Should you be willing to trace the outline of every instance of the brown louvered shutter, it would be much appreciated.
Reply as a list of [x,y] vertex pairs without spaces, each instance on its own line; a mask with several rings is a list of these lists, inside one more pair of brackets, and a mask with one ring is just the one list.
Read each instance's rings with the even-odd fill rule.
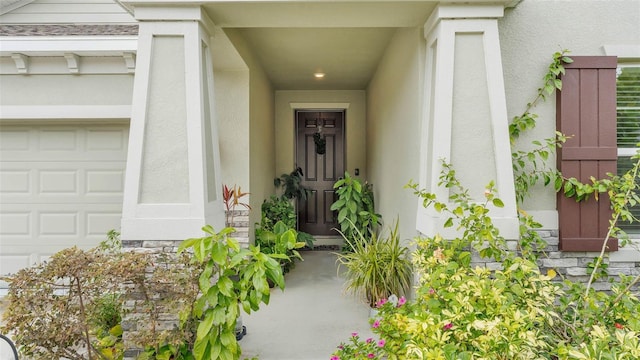
[[[583,182],[588,182],[591,176],[601,180],[608,173],[616,173],[617,152],[616,135],[616,76],[617,58],[609,56],[572,56],[573,63],[565,65],[566,73],[562,78],[563,84],[562,90],[557,93],[556,125],[558,130],[571,137],[558,152],[558,167],[565,177],[574,177]],[[592,196],[587,201],[579,202],[564,196],[561,191],[558,196],[559,230],[559,249],[565,251],[600,251],[607,232],[612,214],[608,195],[602,194],[597,202]],[[618,239],[611,239],[608,244],[608,251],[618,250]]]

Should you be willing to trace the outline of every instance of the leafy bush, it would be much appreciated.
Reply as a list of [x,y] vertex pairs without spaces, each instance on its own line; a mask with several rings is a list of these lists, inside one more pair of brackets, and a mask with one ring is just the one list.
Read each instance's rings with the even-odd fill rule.
[[381,223],[381,215],[375,212],[375,207],[373,190],[373,186],[367,182],[363,184],[359,179],[351,177],[349,173],[345,172],[343,179],[337,181],[334,185],[338,199],[332,204],[330,209],[337,212],[337,221],[340,225],[340,231],[347,239],[358,240],[357,232],[367,235],[370,232],[375,230],[376,226]]
[[288,272],[293,265],[294,257],[302,261],[302,257],[297,250],[307,245],[303,242],[298,241],[299,235],[297,231],[286,226],[283,222],[279,221],[274,225],[272,230],[266,230],[262,229],[259,231],[259,235],[256,239],[256,247],[257,245],[264,254],[284,254],[288,257],[279,259],[280,264],[283,265],[283,269],[285,273]]
[[273,195],[264,201],[261,207],[261,217],[260,230],[272,230],[275,224],[280,221],[290,228],[296,228],[296,220],[297,218],[295,208],[289,200]]
[[86,251],[73,247],[61,251],[55,254],[45,263],[21,270],[5,280],[9,282],[8,307],[3,315],[5,324],[0,332],[13,334],[23,356],[39,358],[57,358],[80,359],[100,357],[115,359],[122,358],[123,349],[121,344],[120,311],[122,304],[120,284],[135,280],[135,274],[145,273],[141,254],[123,254],[104,248],[97,248]]
[[241,351],[235,336],[236,321],[240,312],[240,306],[248,313],[258,310],[261,303],[269,304],[270,290],[267,282],[268,278],[284,290],[284,278],[279,264],[275,259],[287,257],[282,254],[263,254],[258,247],[250,246],[250,249],[241,249],[237,241],[226,236],[235,230],[228,227],[217,233],[211,226],[205,226],[202,230],[208,235],[204,237],[185,240],[178,249],[179,254],[188,249],[193,250],[193,261],[204,266],[197,278],[201,295],[193,305],[191,315],[197,322],[196,336],[191,353],[196,360],[205,359],[239,359]]
[[308,187],[302,185],[303,177],[302,168],[298,167],[288,174],[283,174],[278,178],[274,178],[274,186],[281,191],[281,198],[289,200],[296,199],[302,200],[306,200],[311,191]]
[[438,236],[418,240],[413,264],[419,271],[419,281],[415,301],[396,308],[385,303],[380,310],[381,317],[375,330],[387,343],[386,349],[396,357],[436,359],[544,359],[541,354],[550,352],[551,344],[547,343],[547,336],[540,325],[552,320],[552,315],[548,310],[559,293],[559,287],[548,281],[552,277],[540,274],[535,264],[520,258],[513,259],[505,269],[493,272],[485,267],[470,267],[471,254]]
[[[268,246],[270,235],[274,230],[276,223],[281,222],[289,229],[296,229],[297,215],[294,207],[290,201],[284,198],[273,195],[269,199],[264,201],[261,207],[261,223],[256,226],[255,233],[256,243],[262,246]],[[311,235],[301,231],[296,233],[296,242],[302,242],[309,248],[313,249],[315,238]],[[261,238],[267,240],[262,242]]]
[[[415,299],[405,304],[382,302],[377,318],[372,320],[373,330],[384,343],[372,356],[396,359],[636,359],[640,353],[640,302],[631,289],[640,277],[621,277],[621,281],[613,286],[612,293],[587,290],[588,285],[553,281],[557,274],[552,270],[542,275],[536,263],[508,251],[505,243],[488,215],[487,203],[497,204],[490,189],[485,194],[488,203],[469,202],[463,205],[457,192],[451,210],[429,193],[418,191],[428,206],[433,206],[443,212],[450,211],[452,224],[457,223],[461,237],[448,241],[439,236],[417,239],[412,261],[418,277]],[[333,355],[335,360],[357,358],[372,351],[370,344],[351,337],[350,343],[343,343]],[[502,269],[495,270],[471,265],[471,248],[499,257],[502,261]],[[450,172],[444,172],[443,177],[456,181]]]

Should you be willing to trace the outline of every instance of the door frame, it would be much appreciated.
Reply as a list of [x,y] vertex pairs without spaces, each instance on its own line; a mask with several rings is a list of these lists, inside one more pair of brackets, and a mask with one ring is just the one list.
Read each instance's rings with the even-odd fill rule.
[[[342,158],[344,166],[344,170],[348,169],[347,158],[348,145],[347,142],[347,116],[350,103],[290,103],[291,109],[292,109],[291,118],[294,124],[293,129],[293,165],[294,167],[298,166],[296,162],[298,153],[297,142],[298,123],[296,116],[297,111],[309,111],[329,112],[333,111],[338,112],[343,112],[344,116],[343,117],[342,132],[343,150]],[[328,243],[325,245],[334,245]]]

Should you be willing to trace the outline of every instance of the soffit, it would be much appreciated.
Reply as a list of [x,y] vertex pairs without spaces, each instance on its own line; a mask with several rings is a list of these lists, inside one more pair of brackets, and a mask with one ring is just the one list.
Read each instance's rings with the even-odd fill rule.
[[[397,28],[422,26],[437,4],[431,1],[401,1],[217,1],[205,3],[204,7],[214,24],[225,29],[232,29],[243,37],[263,66],[275,89],[280,90],[360,90],[366,88],[389,42]],[[318,71],[326,73],[325,79],[314,79],[313,73]]]

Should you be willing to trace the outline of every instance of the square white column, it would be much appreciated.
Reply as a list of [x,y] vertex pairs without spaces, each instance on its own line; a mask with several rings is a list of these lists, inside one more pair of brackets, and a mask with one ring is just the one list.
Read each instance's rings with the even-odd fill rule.
[[[427,49],[425,65],[425,105],[422,126],[421,164],[419,184],[421,188],[438,195],[440,202],[449,198],[449,189],[437,185],[442,169],[441,160],[451,163],[458,178],[469,191],[473,200],[485,202],[484,187],[492,180],[496,182],[497,195],[506,205],[500,209],[490,205],[490,215],[503,236],[508,239],[518,239],[519,230],[512,165],[497,19],[503,16],[503,7],[498,5],[441,5],[436,8],[424,26]],[[444,228],[444,222],[449,218],[431,209],[425,209],[420,201],[418,205],[417,228],[421,233],[430,236],[439,233],[446,237],[452,237],[457,235],[452,228]]]
[[135,7],[135,15],[139,22],[139,31],[136,74],[134,84],[128,155],[125,181],[121,235],[123,240],[178,240],[200,235],[202,225],[211,224],[218,230],[225,224],[221,194],[218,138],[213,99],[213,70],[210,51],[210,31],[212,24],[200,6],[168,7],[146,3],[141,7]]

